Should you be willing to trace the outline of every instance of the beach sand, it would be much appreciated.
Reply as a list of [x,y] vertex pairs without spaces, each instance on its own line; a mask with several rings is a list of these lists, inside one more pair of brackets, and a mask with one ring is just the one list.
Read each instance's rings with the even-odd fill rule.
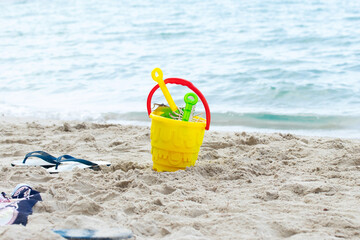
[[[18,183],[26,183],[42,193],[43,201],[36,204],[26,227],[16,225],[0,227],[0,239],[63,239],[50,230],[62,228],[87,228],[104,229],[112,227],[124,227],[132,230],[135,239],[277,239],[360,239],[360,140],[296,136],[291,134],[266,134],[242,132],[223,132],[207,131],[195,166],[182,171],[159,173],[152,170],[150,131],[148,127],[47,120],[26,120],[0,117],[0,190],[9,194]],[[89,160],[111,161],[112,166],[98,171],[77,169],[73,172],[50,174],[41,167],[25,168],[11,167],[10,163],[15,160],[22,160],[26,153],[37,150],[45,151],[55,156],[68,154]]]

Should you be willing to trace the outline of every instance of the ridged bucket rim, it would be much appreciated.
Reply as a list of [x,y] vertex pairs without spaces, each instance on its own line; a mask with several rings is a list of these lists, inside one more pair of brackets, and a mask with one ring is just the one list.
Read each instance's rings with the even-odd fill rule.
[[151,113],[150,116],[153,120],[159,121],[165,123],[167,123],[174,126],[175,127],[183,126],[186,127],[201,128],[205,129],[206,125],[206,120],[202,118],[200,118],[204,120],[204,122],[192,122],[176,120],[175,119],[171,119],[164,117]]

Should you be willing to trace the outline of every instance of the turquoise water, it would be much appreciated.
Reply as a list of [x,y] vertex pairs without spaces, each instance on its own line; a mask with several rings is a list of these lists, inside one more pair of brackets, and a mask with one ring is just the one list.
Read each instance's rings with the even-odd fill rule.
[[[187,79],[200,89],[207,99],[212,113],[212,129],[294,132],[309,135],[321,135],[351,137],[360,137],[360,21],[360,1],[324,1],[276,0],[270,1],[179,1],[97,1],[81,0],[67,1],[24,0],[20,1],[0,1],[0,114],[7,116],[27,116],[47,118],[119,122],[129,121],[138,124],[151,124],[146,115],[146,97],[155,84],[150,75],[153,68],[159,67],[163,70],[165,78],[176,77]],[[170,86],[170,91],[178,105],[182,105],[182,98],[187,91],[180,86]],[[155,94],[153,102],[160,103],[166,102],[159,92]],[[197,111],[204,111],[199,105]]]

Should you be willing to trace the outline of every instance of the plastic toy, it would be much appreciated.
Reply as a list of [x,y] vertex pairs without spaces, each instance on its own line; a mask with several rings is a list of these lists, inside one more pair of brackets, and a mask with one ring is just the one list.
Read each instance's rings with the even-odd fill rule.
[[192,93],[187,93],[184,98],[184,100],[186,104],[182,118],[182,121],[187,121],[191,120],[194,108],[195,104],[198,102],[198,98],[196,94]]
[[168,118],[174,119],[173,115],[172,114],[173,112],[169,106],[162,104],[155,104],[153,105],[157,105],[157,108],[152,112],[156,115],[157,115]]
[[[151,73],[153,80],[157,82],[161,89],[171,109],[171,110],[175,112],[178,109],[169,92],[164,82],[163,78],[163,74],[161,69],[159,68],[155,68]],[[156,72],[159,75],[157,76],[156,77]]]
[[[204,105],[206,115],[206,119],[195,117],[199,122],[194,122],[180,121],[163,117],[156,112],[157,111],[151,112],[151,102],[154,92],[161,86],[157,85],[150,91],[147,101],[147,108],[149,117],[152,119],[151,130],[151,149],[153,164],[153,169],[160,172],[165,171],[175,171],[183,169],[190,166],[194,166],[198,156],[199,151],[203,141],[205,130],[208,130],[210,125],[210,110],[206,100],[202,93],[190,82],[186,80],[178,78],[168,78],[163,81],[164,85],[169,84],[176,84],[188,87],[188,88],[194,92]],[[155,72],[156,68],[152,71]]]

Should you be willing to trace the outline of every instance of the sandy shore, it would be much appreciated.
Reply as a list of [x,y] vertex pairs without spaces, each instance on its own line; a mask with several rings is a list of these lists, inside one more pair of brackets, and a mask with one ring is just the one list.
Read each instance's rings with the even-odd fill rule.
[[[151,170],[152,163],[150,151],[150,129],[145,127],[75,122],[45,121],[28,121],[1,117],[0,122],[0,190],[9,194],[18,183],[27,183],[42,193],[43,202],[37,203],[26,227],[13,225],[0,228],[0,239],[63,239],[50,231],[55,228],[90,228],[125,227],[132,230],[136,239],[320,239],[360,239],[360,140],[352,140],[297,136],[288,134],[226,133],[207,131],[195,167],[173,173],[159,173]],[[22,160],[26,153],[36,150],[45,151],[55,156],[69,154],[83,159],[110,161],[112,166],[98,171],[78,169],[70,173],[50,174],[43,168],[11,168],[10,163],[15,160]]]

